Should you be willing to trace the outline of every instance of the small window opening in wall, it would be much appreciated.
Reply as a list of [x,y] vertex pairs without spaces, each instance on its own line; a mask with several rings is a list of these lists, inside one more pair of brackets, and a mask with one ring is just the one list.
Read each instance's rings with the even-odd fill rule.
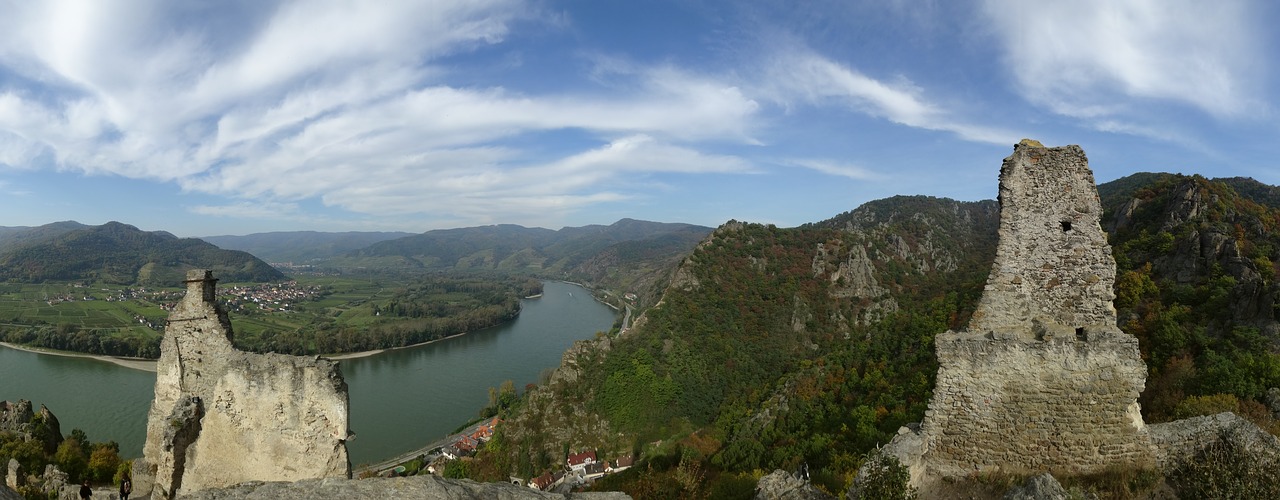
[[1061,228],[1063,232],[1068,232],[1072,229],[1072,225],[1070,221],[1062,221],[1061,224]]
[[1085,341],[1086,339],[1085,333],[1085,329],[1081,327],[1075,329],[1075,335],[1077,340],[1081,341]]

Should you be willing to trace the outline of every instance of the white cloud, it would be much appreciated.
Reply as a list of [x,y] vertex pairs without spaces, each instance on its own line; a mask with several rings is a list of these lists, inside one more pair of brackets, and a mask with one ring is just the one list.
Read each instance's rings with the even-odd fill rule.
[[824,174],[858,180],[876,180],[886,178],[883,175],[859,166],[827,160],[819,159],[791,159],[780,162],[785,165],[810,169]]
[[808,49],[792,45],[784,50],[778,50],[767,64],[763,94],[788,106],[798,100],[818,107],[833,102],[863,113],[909,127],[953,133],[967,141],[1010,145],[1018,134],[996,128],[974,124],[955,118],[951,113],[924,97],[924,92],[905,78],[893,84],[871,78],[851,67],[835,62]]
[[1253,86],[1267,58],[1263,52],[1251,13],[1259,10],[1246,0],[1201,1],[1195,0],[1088,0],[1067,2],[1011,0],[985,0],[982,11],[1004,48],[1006,65],[1024,97],[1061,115],[1089,119],[1137,112],[1133,98],[1177,101],[1218,117],[1237,117],[1256,111],[1257,99]]
[[[185,190],[225,195],[239,202],[190,208],[198,214],[246,217],[284,217],[297,211],[296,201],[318,198],[328,205],[374,215],[425,214],[442,218],[492,218],[523,210],[563,210],[633,197],[636,189],[606,187],[623,176],[656,173],[745,172],[753,168],[740,158],[701,153],[689,144],[711,140],[752,145],[758,104],[737,86],[670,66],[630,67],[629,86],[582,95],[571,92],[532,95],[497,87],[465,87],[448,84],[449,70],[431,66],[438,59],[502,42],[527,7],[514,1],[283,2],[276,6],[240,5],[233,11],[155,1],[64,2],[14,5],[0,22],[0,71],[14,76],[18,85],[0,84],[0,162],[22,167],[48,151],[59,168],[178,183]],[[536,158],[507,143],[569,129],[585,135],[577,149],[539,151]],[[20,90],[23,84],[44,89],[39,99]],[[230,17],[211,20],[222,28],[203,28],[204,17]]]

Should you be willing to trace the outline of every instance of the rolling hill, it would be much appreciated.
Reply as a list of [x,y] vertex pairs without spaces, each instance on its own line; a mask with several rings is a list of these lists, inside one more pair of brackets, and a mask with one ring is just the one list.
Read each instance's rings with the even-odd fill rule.
[[152,284],[171,286],[182,281],[185,271],[194,268],[211,268],[222,280],[256,282],[282,280],[285,276],[261,260],[245,252],[221,249],[200,239],[177,237],[164,231],[146,232],[126,224],[111,222],[98,226],[87,226],[72,222],[61,222],[32,228],[8,228],[0,234],[0,280],[27,282],[82,280],[131,285]]
[[199,237],[203,240],[224,249],[246,251],[267,262],[291,262],[295,264],[301,264],[334,257],[384,241],[411,236],[413,233],[399,232],[336,232],[293,231],[281,232],[256,233],[242,236],[227,235]]

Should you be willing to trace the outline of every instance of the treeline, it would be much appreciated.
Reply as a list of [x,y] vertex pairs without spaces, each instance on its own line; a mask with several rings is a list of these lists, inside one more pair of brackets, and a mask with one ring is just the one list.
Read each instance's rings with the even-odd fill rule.
[[[399,276],[401,286],[384,299],[360,299],[336,308],[318,305],[322,296],[334,292],[330,286],[320,295],[294,305],[294,311],[286,313],[245,312],[250,317],[266,314],[287,314],[289,320],[302,319],[298,328],[249,328],[247,324],[237,325],[238,312],[231,315],[234,331],[233,342],[238,348],[254,352],[273,352],[300,355],[347,353],[407,346],[495,326],[514,319],[520,312],[522,298],[542,293],[542,282],[534,279],[494,275],[433,275]],[[161,334],[124,334],[67,323],[56,325],[41,324],[0,326],[0,340],[29,346],[104,355],[158,359]]]
[[341,319],[326,315],[315,315],[310,323],[293,330],[269,330],[253,333],[237,331],[234,341],[237,347],[254,352],[274,352],[301,355],[355,352],[400,347],[431,341],[498,325],[516,318],[521,309],[520,298],[542,293],[542,283],[538,280],[511,277],[434,275],[419,280],[396,291],[389,299],[369,302],[358,307],[369,314],[358,319]]
[[102,355],[147,358],[153,359],[159,357],[160,338],[158,334],[153,336],[130,335],[126,336],[113,335],[96,329],[85,329],[73,324],[60,324],[55,326],[49,325],[16,325],[0,326],[0,338],[7,342],[35,347]]
[[296,330],[268,330],[255,334],[237,332],[233,342],[240,349],[256,352],[273,352],[300,355],[345,353],[400,347],[426,342],[502,324],[515,318],[519,313],[518,303],[512,308],[491,306],[468,310],[464,313],[442,318],[415,318],[392,321],[384,321],[365,326],[341,326],[335,321],[319,320]]

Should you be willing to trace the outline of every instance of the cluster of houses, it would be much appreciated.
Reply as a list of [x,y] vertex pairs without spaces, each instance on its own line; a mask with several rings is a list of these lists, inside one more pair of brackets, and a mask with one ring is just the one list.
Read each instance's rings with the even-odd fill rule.
[[[549,471],[527,481],[517,478],[512,478],[512,482],[545,491],[569,482],[574,485],[585,484],[605,475],[626,470],[634,464],[634,457],[628,456],[609,461],[599,460],[596,452],[592,450],[568,455],[563,471]],[[444,461],[461,459],[474,456],[478,448],[491,439],[502,420],[497,417],[493,417],[458,435],[448,444],[440,448],[440,457],[426,468],[430,473],[439,474],[444,468]]]
[[578,485],[588,483],[605,475],[622,471],[631,467],[634,463],[634,458],[630,456],[620,458],[610,461],[599,461],[596,452],[592,450],[570,455],[566,458],[566,468],[562,471],[553,472],[549,471],[528,481],[527,485],[531,488],[546,491],[568,482]]
[[[73,293],[63,293],[50,297],[46,295],[45,300],[48,305],[53,305],[64,302],[91,301],[103,299],[108,302],[120,302],[138,299],[157,301],[172,297],[181,298],[181,292],[155,292],[144,287],[140,288],[110,289],[106,288],[99,289],[100,293],[95,295],[90,292],[83,293],[79,292]],[[89,288],[89,285],[81,283],[72,283],[73,288]]]
[[480,445],[487,442],[492,438],[497,426],[501,421],[498,417],[494,417],[474,427],[471,432],[461,434],[450,444],[443,447],[440,453],[446,458],[452,460],[473,456]]
[[268,312],[289,310],[291,304],[311,300],[322,293],[322,289],[318,286],[299,286],[295,280],[280,283],[239,286],[233,286],[219,289],[225,302],[230,309],[237,311],[244,311],[247,306],[256,306],[260,310]]

